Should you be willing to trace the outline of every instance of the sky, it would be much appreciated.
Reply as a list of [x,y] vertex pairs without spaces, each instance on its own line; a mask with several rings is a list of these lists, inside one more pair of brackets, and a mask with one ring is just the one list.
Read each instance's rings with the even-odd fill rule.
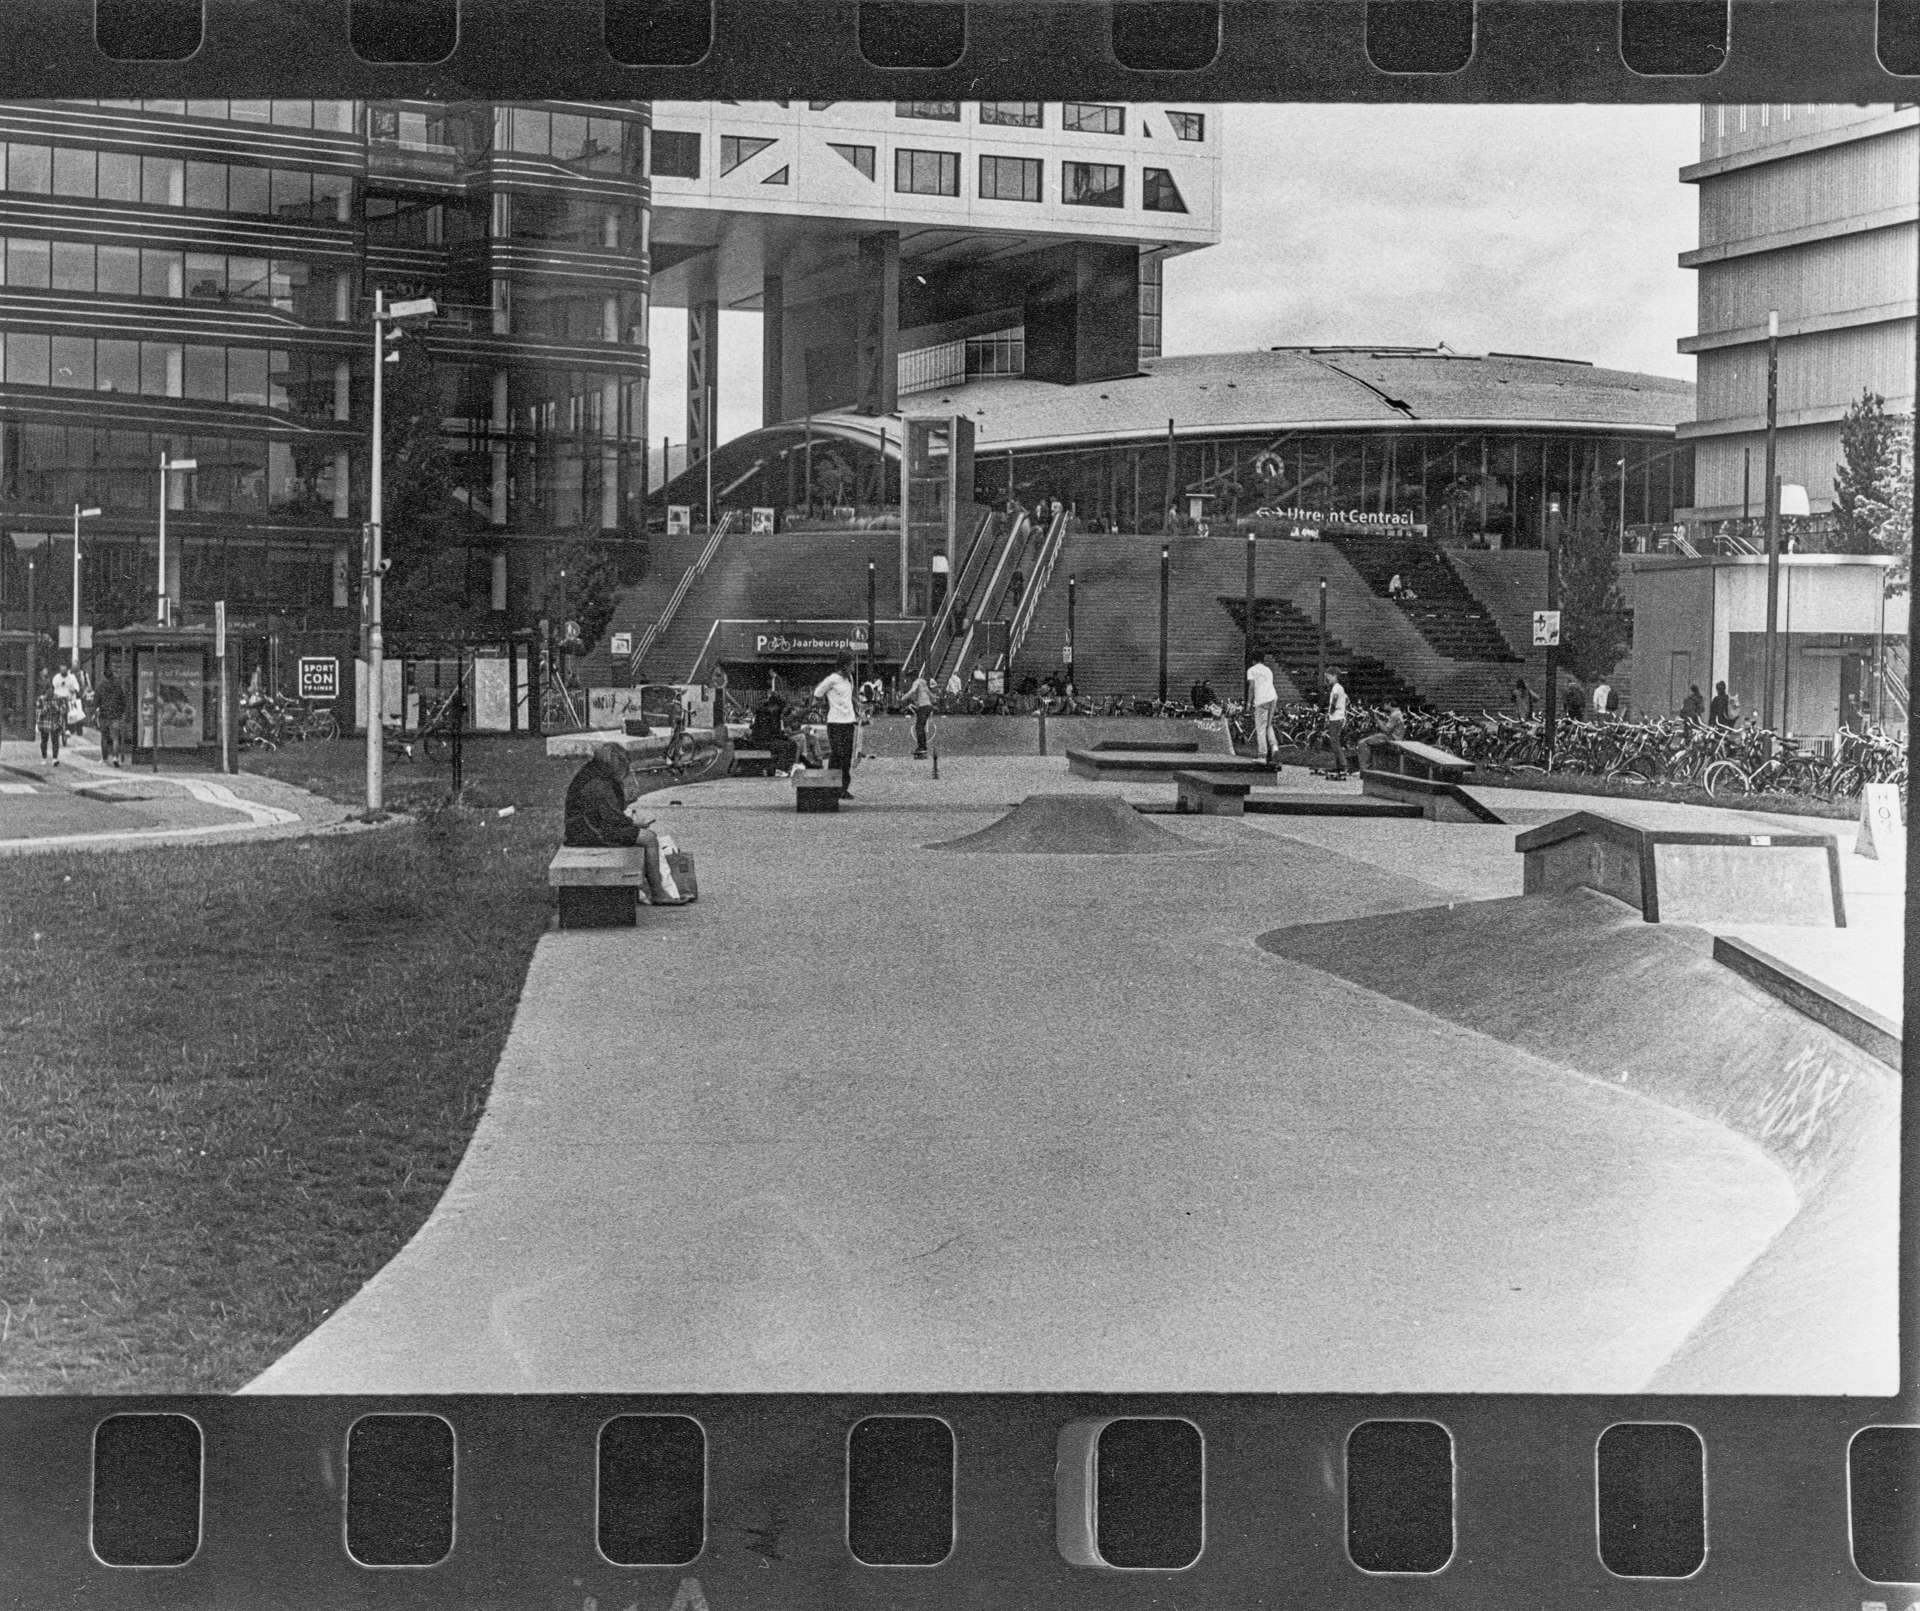
[[[1695,329],[1695,276],[1676,261],[1697,242],[1696,192],[1677,173],[1699,155],[1697,107],[1263,106],[1222,107],[1222,241],[1168,262],[1162,348],[1169,356],[1299,344],[1436,345],[1586,359],[1598,365],[1692,379],[1694,365],[1674,345]],[[719,425],[723,439],[759,425],[759,317],[722,314]],[[682,439],[685,426],[683,311],[660,308],[652,319],[651,437]]]

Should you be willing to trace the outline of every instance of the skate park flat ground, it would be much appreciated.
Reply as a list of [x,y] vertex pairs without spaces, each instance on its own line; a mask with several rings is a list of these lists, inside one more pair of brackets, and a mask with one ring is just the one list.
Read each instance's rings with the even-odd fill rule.
[[[642,914],[637,929],[551,933],[540,943],[483,1120],[439,1208],[400,1256],[248,1390],[327,1393],[881,1391],[1621,1392],[1647,1388],[1684,1353],[1687,1391],[1742,1392],[1743,1350],[1698,1351],[1697,1337],[1793,1224],[1802,1189],[1795,1171],[1739,1127],[1573,1065],[1551,1044],[1531,1045],[1257,943],[1275,931],[1520,895],[1514,827],[1367,819],[1148,817],[1170,840],[1141,839],[1124,855],[957,848],[1030,795],[1103,795],[1168,807],[1172,785],[1080,781],[1060,757],[956,757],[867,761],[838,814],[799,816],[787,779],[738,779],[650,796],[661,824],[700,860],[700,902]],[[1892,1327],[1841,1359],[1762,1304],[1777,1392],[1885,1392]],[[1892,1132],[1868,1137],[1846,1231],[1893,1245]],[[1523,822],[1561,814],[1554,796],[1480,791]],[[1279,788],[1357,793],[1287,769]],[[1729,1006],[1769,999],[1728,971]]]

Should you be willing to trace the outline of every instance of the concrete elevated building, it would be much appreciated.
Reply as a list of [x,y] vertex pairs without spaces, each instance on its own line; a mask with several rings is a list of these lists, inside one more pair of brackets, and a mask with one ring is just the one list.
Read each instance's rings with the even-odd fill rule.
[[651,156],[653,300],[689,310],[687,440],[696,463],[706,446],[720,309],[758,311],[765,317],[762,418],[766,425],[828,411],[891,415],[903,395],[989,373],[1071,384],[1123,376],[1160,351],[1160,270],[1165,257],[1219,240],[1220,110],[1147,103],[901,101],[657,103]]
[[1916,194],[1920,194],[1920,109],[1913,106],[1777,105],[1704,107],[1700,159],[1680,174],[1699,189],[1700,244],[1680,261],[1698,272],[1698,332],[1678,345],[1697,359],[1698,413],[1679,435],[1696,446],[1696,495],[1681,518],[1703,522],[1763,515],[1767,314],[1779,313],[1778,473],[1784,482],[1806,487],[1814,513],[1831,509],[1842,419],[1863,389],[1879,392],[1891,411],[1911,411],[1914,400]]

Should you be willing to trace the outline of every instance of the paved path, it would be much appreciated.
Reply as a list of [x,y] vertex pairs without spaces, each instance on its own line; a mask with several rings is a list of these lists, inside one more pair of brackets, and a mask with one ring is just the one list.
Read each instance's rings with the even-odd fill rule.
[[280,837],[351,828],[347,808],[283,782],[249,773],[225,775],[102,765],[95,742],[85,739],[64,746],[58,766],[41,759],[33,742],[0,740],[0,855],[76,849],[135,849],[156,844]]
[[970,855],[927,848],[978,829],[1030,793],[1114,792],[1049,760],[952,759],[937,783],[924,763],[871,761],[839,815],[796,817],[785,780],[738,780],[656,797],[665,824],[700,858],[702,900],[626,931],[552,934],[540,944],[483,1121],[441,1205],[417,1238],[353,1300],[252,1385],[262,1391],[1223,1390],[1625,1391],[1641,1386],[1788,1219],[1796,1199],[1781,1169],[1728,1131],[1253,945],[1272,927],[1519,893],[1512,827],[1348,820],[1156,818],[1192,848],[1167,855]]

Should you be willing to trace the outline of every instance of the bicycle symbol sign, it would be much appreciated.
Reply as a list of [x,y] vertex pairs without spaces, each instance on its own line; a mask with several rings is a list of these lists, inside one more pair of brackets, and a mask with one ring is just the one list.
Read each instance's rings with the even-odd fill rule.
[[332,700],[339,696],[339,662],[337,658],[324,656],[301,656],[298,666],[298,684],[301,698],[307,700]]
[[1532,642],[1535,647],[1559,646],[1561,631],[1561,612],[1557,610],[1536,610],[1532,616],[1533,625]]

